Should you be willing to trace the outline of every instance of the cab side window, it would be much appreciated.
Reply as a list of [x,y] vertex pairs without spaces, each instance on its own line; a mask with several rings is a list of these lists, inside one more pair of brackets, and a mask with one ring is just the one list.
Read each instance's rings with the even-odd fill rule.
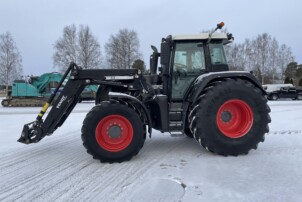
[[226,57],[225,54],[223,44],[219,43],[215,44],[214,42],[214,44],[210,44],[210,51],[211,57],[211,61],[213,65],[217,65],[218,63],[218,65],[223,64],[227,65]]

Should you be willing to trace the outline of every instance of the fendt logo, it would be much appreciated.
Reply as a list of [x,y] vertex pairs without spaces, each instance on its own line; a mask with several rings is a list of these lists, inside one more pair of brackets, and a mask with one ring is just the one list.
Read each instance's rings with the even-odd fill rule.
[[56,107],[58,109],[59,109],[63,102],[66,100],[67,96],[62,96],[62,97]]

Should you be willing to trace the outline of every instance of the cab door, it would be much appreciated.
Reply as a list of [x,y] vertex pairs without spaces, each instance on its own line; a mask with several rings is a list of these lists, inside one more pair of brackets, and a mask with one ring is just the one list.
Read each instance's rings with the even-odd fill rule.
[[177,42],[175,46],[175,50],[173,60],[173,69],[171,87],[172,85],[172,96],[171,94],[172,101],[182,101],[186,93],[194,79],[202,73],[205,69],[205,64],[204,49],[202,43],[190,42]]

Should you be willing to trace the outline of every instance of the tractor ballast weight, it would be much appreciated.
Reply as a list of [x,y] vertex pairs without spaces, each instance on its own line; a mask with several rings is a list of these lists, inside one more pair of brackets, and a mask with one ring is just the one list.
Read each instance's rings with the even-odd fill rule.
[[[162,132],[181,133],[196,140],[200,145],[210,151],[224,156],[246,154],[252,149],[256,149],[259,142],[264,141],[264,135],[269,131],[268,126],[271,120],[269,114],[270,110],[267,104],[266,94],[257,80],[251,73],[240,71],[229,71],[224,52],[223,46],[233,40],[232,34],[213,33],[222,27],[221,22],[214,31],[206,34],[169,36],[161,40],[161,53],[152,45],[153,52],[150,58],[150,75],[143,75],[138,69],[82,69],[74,63],[70,64],[61,81],[37,117],[35,121],[25,125],[18,141],[26,144],[38,142],[47,135],[51,135],[56,129],[62,125],[80,99],[80,94],[87,85],[99,85],[95,100],[96,106],[89,111],[85,119],[81,130],[83,143],[89,154],[103,162],[122,162],[130,159],[138,153],[144,144],[147,132],[151,138],[152,128]],[[69,79],[58,96],[58,90],[68,75]],[[51,104],[52,108],[44,121],[43,116]],[[159,56],[161,66],[157,67]],[[55,95],[59,97],[54,100]]]

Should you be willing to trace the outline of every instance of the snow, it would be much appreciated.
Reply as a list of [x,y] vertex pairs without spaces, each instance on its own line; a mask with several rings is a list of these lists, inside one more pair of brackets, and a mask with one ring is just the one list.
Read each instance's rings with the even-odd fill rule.
[[23,125],[34,120],[41,108],[0,108],[0,201],[142,201],[182,201],[186,202],[199,201],[301,201],[302,195],[302,101],[280,101],[270,102],[272,123],[270,125],[270,131],[266,136],[265,142],[260,144],[257,150],[253,150],[247,155],[236,157],[223,157],[209,153],[192,139],[179,135],[172,136],[168,133],[153,132],[151,139],[147,138],[144,146],[138,155],[128,162],[121,163],[105,164],[91,158],[82,145],[80,128],[86,113],[93,107],[93,103],[79,103],[62,127],[57,130],[52,136],[46,137],[37,144],[25,145],[15,142],[20,136]]

